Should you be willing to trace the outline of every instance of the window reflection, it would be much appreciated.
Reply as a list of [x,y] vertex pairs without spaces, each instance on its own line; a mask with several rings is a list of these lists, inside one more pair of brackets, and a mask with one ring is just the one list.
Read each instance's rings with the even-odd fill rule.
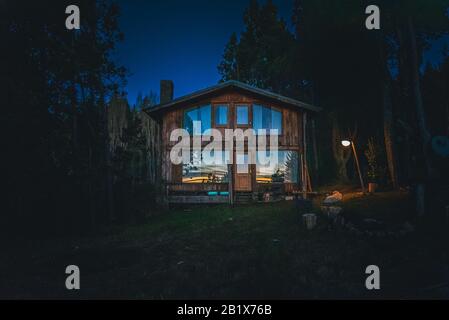
[[[205,105],[186,110],[184,113],[184,128],[188,131],[190,135],[201,135],[206,130],[211,128],[211,105]],[[194,133],[193,121],[201,121],[201,130],[197,129]]]
[[256,133],[258,129],[266,129],[268,135],[270,129],[278,129],[278,134],[282,134],[282,114],[281,112],[271,108],[256,104],[253,104],[253,127],[256,131]]
[[[208,161],[205,154],[201,155],[201,151],[191,151],[191,158],[189,163],[183,163],[182,182],[185,183],[228,183],[228,172],[227,163],[229,159],[228,153],[224,151],[217,151],[217,158],[220,160],[213,164],[212,161]],[[214,157],[215,153],[211,151],[210,157]]]
[[237,125],[247,125],[249,124],[248,113],[248,106],[246,105],[237,105],[236,108],[236,121]]
[[228,123],[228,106],[226,105],[216,105],[215,108],[215,124],[218,125],[227,125]]
[[[282,183],[298,183],[299,173],[299,165],[298,167],[299,159],[297,151],[284,150],[280,150],[278,153],[278,160],[275,164],[272,161],[268,164],[261,164],[261,161],[259,161],[259,156],[258,152],[256,158],[257,159],[256,170],[256,177],[257,183],[273,183],[277,182]],[[267,157],[270,155],[267,151]]]

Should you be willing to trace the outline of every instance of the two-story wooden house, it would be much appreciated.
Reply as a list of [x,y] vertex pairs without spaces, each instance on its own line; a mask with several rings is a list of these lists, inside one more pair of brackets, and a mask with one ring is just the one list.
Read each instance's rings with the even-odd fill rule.
[[[228,81],[173,100],[173,82],[164,79],[161,83],[160,104],[148,109],[147,113],[161,125],[162,160],[161,174],[169,202],[181,203],[226,202],[232,203],[247,200],[261,200],[308,190],[307,185],[308,179],[307,164],[304,155],[307,151],[305,126],[308,114],[320,111],[320,108],[236,81]],[[203,165],[198,154],[192,154],[190,162],[176,165],[170,161],[170,150],[177,142],[170,140],[170,134],[175,129],[184,127],[192,136],[201,132],[193,132],[192,121],[201,121],[201,131],[215,127],[224,133],[225,129],[245,128],[264,129],[278,129],[278,164],[263,165],[258,162],[248,165],[248,170],[237,170],[238,164]]]

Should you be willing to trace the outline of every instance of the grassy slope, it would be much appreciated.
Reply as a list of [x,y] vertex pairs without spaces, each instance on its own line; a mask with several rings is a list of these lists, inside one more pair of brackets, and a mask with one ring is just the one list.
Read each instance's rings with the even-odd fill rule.
[[[301,298],[414,297],[441,296],[436,291],[422,291],[421,288],[443,281],[438,262],[444,257],[445,248],[435,236],[429,236],[423,231],[397,239],[369,239],[335,231],[328,231],[322,218],[317,229],[312,231],[302,230],[299,215],[292,201],[235,207],[221,206],[194,207],[189,210],[178,209],[152,219],[144,225],[115,229],[93,238],[45,243],[31,243],[18,254],[15,250],[10,256],[4,255],[0,271],[3,276],[0,297],[99,297],[152,298],[159,299],[182,298]],[[407,199],[401,194],[384,193],[362,199],[348,197],[343,206],[350,214],[391,219],[395,223],[404,219],[408,211]],[[69,264],[77,264],[81,270],[81,291],[69,292],[64,289],[64,267]],[[368,264],[377,264],[381,270],[381,291],[369,292],[364,287],[365,269]]]

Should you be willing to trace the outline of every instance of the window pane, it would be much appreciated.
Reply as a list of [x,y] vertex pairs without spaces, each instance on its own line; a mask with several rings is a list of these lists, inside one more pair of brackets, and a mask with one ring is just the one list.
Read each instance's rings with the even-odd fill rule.
[[215,124],[218,125],[227,125],[228,122],[227,117],[228,113],[228,109],[227,105],[219,105],[215,106]]
[[282,132],[282,116],[281,112],[277,111],[278,110],[271,109],[271,129],[276,129],[278,130],[278,134],[281,134]]
[[228,183],[228,178],[227,159],[230,157],[226,157],[226,153],[222,151],[219,152],[218,156],[221,160],[216,163],[211,163],[204,160],[201,155],[201,152],[197,151],[191,153],[191,158],[189,163],[183,163],[182,182],[185,183]]
[[[204,105],[206,106],[196,107],[185,111],[184,116],[184,127],[190,134],[199,135],[206,130],[211,128],[211,105]],[[193,121],[201,121],[201,129],[195,131],[193,125]]]
[[236,108],[237,125],[246,125],[249,123],[248,118],[248,106],[244,105],[238,105]]
[[[278,162],[269,161],[271,162],[268,164],[261,164],[259,160],[259,154],[257,154],[256,177],[257,183],[271,183],[275,182],[294,183],[298,183],[299,172],[298,163],[298,152],[294,151],[286,151],[278,151]],[[268,157],[268,151],[267,154]]]
[[268,135],[270,129],[278,129],[278,134],[282,134],[282,115],[279,111],[263,106],[255,104],[253,107],[253,127],[256,131],[256,134],[258,129],[263,129],[267,130]]
[[299,172],[299,166],[298,168],[299,161],[298,152],[294,151],[284,151],[284,158],[285,182],[296,183],[298,183],[299,179],[298,180]]
[[253,107],[253,127],[256,131],[256,135],[257,133],[257,129],[262,129],[262,106],[254,104]]

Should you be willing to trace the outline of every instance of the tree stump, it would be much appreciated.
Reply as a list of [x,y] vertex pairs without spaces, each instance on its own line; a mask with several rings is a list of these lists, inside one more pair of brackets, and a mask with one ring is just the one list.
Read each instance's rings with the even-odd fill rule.
[[307,230],[311,230],[316,227],[317,218],[316,214],[312,213],[302,214],[303,219],[303,223]]

